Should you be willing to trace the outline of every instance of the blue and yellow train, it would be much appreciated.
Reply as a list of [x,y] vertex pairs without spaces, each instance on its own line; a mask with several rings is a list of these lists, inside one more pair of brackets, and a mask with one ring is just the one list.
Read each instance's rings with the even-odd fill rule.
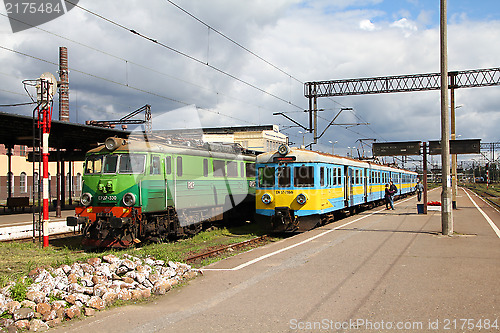
[[266,225],[271,225],[274,231],[304,231],[335,220],[335,213],[355,210],[360,207],[371,206],[382,203],[385,197],[385,185],[392,180],[398,189],[396,196],[403,196],[414,192],[418,173],[402,169],[318,152],[294,148],[283,145],[275,152],[267,153],[257,156],[256,165],[257,172],[256,197],[256,220]]

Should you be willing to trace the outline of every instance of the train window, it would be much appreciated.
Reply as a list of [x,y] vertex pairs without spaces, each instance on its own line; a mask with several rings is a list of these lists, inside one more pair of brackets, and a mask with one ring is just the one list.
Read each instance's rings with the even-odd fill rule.
[[240,162],[240,175],[243,179],[245,177],[244,168],[244,162]]
[[333,168],[332,173],[333,181],[332,185],[337,185],[337,168]]
[[167,156],[165,162],[165,168],[166,174],[171,174],[172,170],[172,161],[171,156]]
[[236,161],[228,161],[227,164],[227,176],[230,177],[238,177],[238,166]]
[[324,167],[320,167],[320,186],[325,186],[325,176]]
[[355,177],[354,184],[359,184],[359,170],[355,170]]
[[102,173],[107,174],[112,174],[116,173],[116,170],[118,162],[118,155],[106,155],[104,159]]
[[160,174],[160,157],[156,155],[152,155],[151,157],[150,170],[150,174]]
[[266,166],[267,167],[260,167],[258,170],[258,174],[259,186],[262,187],[273,187],[275,184],[275,168]]
[[225,161],[221,160],[213,160],[213,171],[214,177],[224,177],[226,176],[225,167]]
[[85,167],[85,174],[96,174],[101,173],[103,156],[101,155],[90,155],[86,158]]
[[283,187],[290,187],[291,185],[291,172],[289,167],[279,167],[278,170],[278,186]]
[[245,163],[245,170],[246,178],[255,178],[255,164],[253,163]]
[[142,154],[122,154],[120,158],[118,172],[121,174],[138,174],[144,172],[145,165],[146,155]]
[[338,168],[337,171],[337,184],[340,185],[342,184],[342,175],[341,168]]
[[176,164],[177,170],[177,176],[179,176],[179,177],[183,175],[183,171],[182,158],[183,157],[179,156],[178,155],[176,163],[177,165]]
[[294,186],[299,187],[312,187],[315,185],[314,182],[314,167],[312,166],[302,166],[298,167],[294,167]]
[[204,177],[207,177],[208,175],[208,161],[207,159],[203,159],[203,173]]

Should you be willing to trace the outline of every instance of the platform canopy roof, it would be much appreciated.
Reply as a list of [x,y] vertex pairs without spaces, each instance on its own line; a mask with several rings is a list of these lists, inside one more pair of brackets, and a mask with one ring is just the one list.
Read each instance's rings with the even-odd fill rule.
[[[83,160],[85,152],[96,147],[98,143],[102,143],[109,137],[116,137],[126,138],[130,135],[129,131],[98,127],[66,122],[53,120],[49,137],[49,148],[61,149],[61,157],[65,160]],[[33,146],[33,118],[29,116],[0,112],[0,144],[9,145],[20,145]]]

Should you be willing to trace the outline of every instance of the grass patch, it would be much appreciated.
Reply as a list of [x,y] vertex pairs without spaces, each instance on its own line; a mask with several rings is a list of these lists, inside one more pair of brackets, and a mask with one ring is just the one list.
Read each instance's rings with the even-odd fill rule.
[[[63,264],[70,265],[77,261],[85,261],[90,258],[103,256],[112,253],[118,256],[125,253],[141,257],[151,256],[164,261],[183,261],[192,254],[201,252],[205,250],[240,242],[257,237],[263,234],[255,224],[248,224],[240,227],[224,228],[204,231],[190,238],[179,240],[175,242],[158,244],[145,244],[139,247],[121,250],[109,250],[101,252],[83,252],[79,246],[80,238],[76,237],[51,241],[49,248],[41,248],[40,244],[14,242],[6,243],[0,243],[0,288],[12,281],[16,281],[23,276],[27,275],[33,268],[47,266],[58,267]],[[210,263],[222,258],[221,257],[208,259]],[[203,263],[197,266],[202,267]]]
[[486,194],[492,196],[500,196],[500,184],[496,183],[487,185],[488,184],[482,183],[470,183],[463,186],[470,189],[474,191],[478,191]]

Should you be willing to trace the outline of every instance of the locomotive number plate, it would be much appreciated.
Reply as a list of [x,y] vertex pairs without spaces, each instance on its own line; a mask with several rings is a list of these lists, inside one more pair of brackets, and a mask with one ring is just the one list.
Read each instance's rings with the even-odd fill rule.
[[277,190],[276,189],[275,194],[293,194],[293,191],[291,190]]
[[113,196],[109,195],[111,196],[98,196],[98,200],[101,201],[115,201],[117,200],[117,196]]

